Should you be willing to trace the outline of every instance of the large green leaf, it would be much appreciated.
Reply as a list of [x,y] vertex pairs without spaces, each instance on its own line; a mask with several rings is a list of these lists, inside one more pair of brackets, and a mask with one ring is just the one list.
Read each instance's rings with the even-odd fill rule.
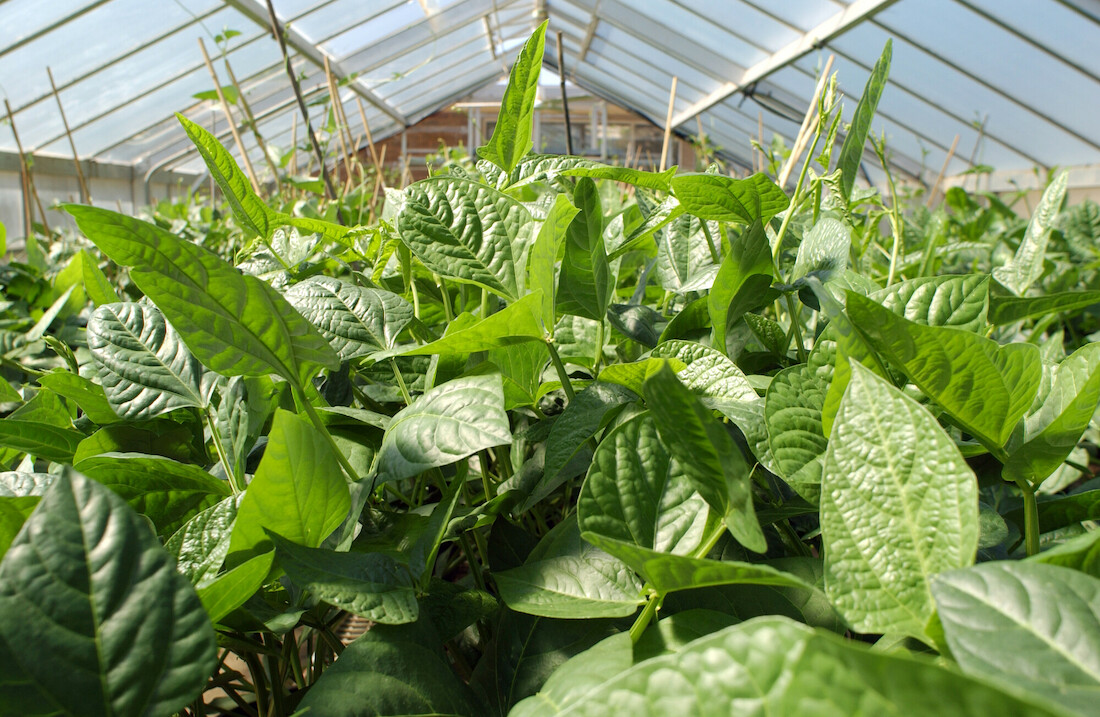
[[1093,530],[1033,556],[1028,560],[1062,566],[1080,571],[1100,579],[1100,530]]
[[762,222],[756,221],[730,241],[730,250],[723,259],[707,298],[707,307],[711,320],[717,348],[725,352],[727,328],[743,314],[760,303],[765,292],[771,285],[774,269],[771,252]]
[[578,211],[566,230],[564,252],[559,275],[556,296],[556,309],[558,313],[570,314],[600,321],[604,318],[612,293],[610,268],[604,247],[602,210],[598,191],[592,179],[580,178],[574,190],[573,201]]
[[232,531],[237,513],[239,497],[234,495],[196,514],[165,542],[165,548],[174,558],[179,572],[188,577],[195,586],[212,581],[217,575],[228,552]]
[[837,166],[841,172],[840,185],[845,204],[849,200],[863,156],[864,147],[878,103],[885,88],[889,74],[892,55],[892,39],[888,39],[881,55],[871,72],[854,112],[852,121],[841,148]]
[[122,418],[129,420],[144,420],[182,407],[204,407],[208,400],[203,394],[203,368],[158,309],[150,305],[128,302],[102,305],[95,310],[88,322],[87,333],[88,347],[97,364],[100,381],[112,409]]
[[1030,219],[1024,236],[1014,256],[1008,263],[994,270],[993,275],[998,282],[1018,296],[1023,294],[1043,273],[1046,250],[1055,220],[1060,210],[1067,191],[1069,173],[1063,170],[1046,188]]
[[623,406],[638,399],[638,394],[618,384],[597,381],[575,395],[551,427],[547,440],[544,467],[542,475],[518,511],[524,512],[546,497],[571,476],[563,473],[565,469],[591,439],[612,420]]
[[302,547],[268,530],[268,536],[275,546],[278,563],[296,585],[308,590],[321,599],[339,608],[381,624],[397,624],[415,621],[420,613],[409,569],[390,556],[379,553],[337,552],[332,550]]
[[178,462],[161,456],[109,452],[81,460],[75,467],[85,475],[108,487],[123,498],[133,509],[149,518],[162,536],[170,535],[180,528],[194,514],[217,503],[231,493],[227,483],[214,477],[197,466]]
[[511,300],[519,296],[518,279],[524,236],[531,222],[529,212],[515,200],[483,184],[466,179],[443,176],[417,182],[406,189],[406,202],[397,220],[401,240],[430,270],[445,277],[477,284]]
[[544,537],[522,566],[503,571],[494,571],[493,577],[499,589],[501,598],[511,609],[529,614],[561,618],[627,617],[635,613],[644,600],[641,581],[623,562],[582,539],[575,517],[560,524]]
[[207,166],[213,178],[217,183],[237,222],[247,231],[269,240],[275,225],[272,219],[273,211],[266,206],[253,190],[248,179],[230,154],[211,133],[177,112],[176,116]]
[[75,403],[91,421],[99,425],[105,425],[120,421],[119,417],[111,406],[102,386],[78,374],[59,370],[38,377],[38,383],[53,392]]
[[545,219],[541,226],[530,251],[528,265],[528,287],[531,292],[542,291],[542,298],[540,315],[544,328],[548,333],[556,324],[555,269],[559,248],[578,210],[564,194],[558,194]]
[[321,368],[338,368],[339,358],[320,333],[269,285],[259,279],[241,273],[209,251],[150,224],[102,209],[66,204],[81,230],[116,263],[131,267],[131,278],[164,314],[192,352],[207,367],[226,376],[278,374],[292,383],[304,384]]
[[236,562],[240,562],[241,555],[251,557],[271,550],[271,543],[264,530],[268,530],[300,545],[316,547],[344,521],[351,507],[350,495],[346,481],[328,443],[311,424],[294,414],[279,409],[275,415],[264,456],[241,501],[230,545],[230,557],[239,552]]
[[782,370],[772,379],[765,397],[764,416],[770,450],[781,476],[798,492],[809,500],[816,499],[818,491],[816,487],[820,482],[821,460],[828,443],[823,431],[822,412],[826,395],[826,387],[811,365],[803,364]]
[[544,340],[544,330],[538,316],[542,299],[541,291],[534,291],[500,311],[455,331],[448,331],[442,338],[419,347],[407,348],[398,347],[392,351],[375,354],[373,358],[377,360],[394,355],[465,354],[510,346],[520,343]]
[[783,191],[762,173],[742,179],[707,173],[688,173],[674,177],[671,182],[672,190],[683,209],[701,219],[749,224],[749,226],[759,219],[765,226],[771,218],[788,207],[790,201]]
[[798,248],[795,264],[789,277],[791,282],[812,274],[824,281],[847,268],[851,241],[851,228],[843,222],[830,216],[823,216],[806,233]]
[[319,330],[344,361],[393,347],[400,333],[414,318],[413,307],[402,297],[389,291],[359,286],[333,278],[321,276],[309,279],[293,286],[285,295],[290,304]]
[[0,446],[6,447],[57,463],[71,463],[78,446],[85,437],[79,432],[72,429],[57,426],[47,423],[7,417],[0,421]]
[[57,478],[0,563],[0,652],[5,642],[11,652],[4,661],[17,669],[35,701],[1,710],[17,714],[113,715],[172,714],[200,694],[216,663],[215,634],[189,581],[176,571],[172,561],[141,518],[109,490],[77,474],[69,473]]
[[995,342],[962,329],[926,326],[911,322],[865,297],[849,292],[847,306],[848,314],[856,328],[872,347],[900,370],[964,429],[989,447],[997,449],[1005,445],[1016,424],[1028,409],[1038,388],[1042,372],[1038,349],[1034,345],[1018,343],[1000,346]]
[[694,487],[716,513],[722,516],[731,534],[748,549],[758,553],[766,552],[767,544],[754,510],[750,467],[724,425],[718,421],[690,390],[683,385],[667,365],[645,382],[643,392],[662,442]]
[[662,342],[649,354],[654,358],[664,358],[682,361],[686,366],[677,373],[677,378],[690,390],[698,396],[707,407],[722,410],[724,406],[759,400],[758,395],[743,372],[728,358],[716,349],[694,342],[675,339]]
[[541,69],[548,21],[543,21],[524,45],[512,67],[492,136],[487,143],[477,149],[477,154],[509,174],[533,146],[532,134],[534,118],[534,108],[538,87],[538,79]]
[[89,299],[97,306],[109,303],[117,303],[121,301],[114,287],[108,280],[90,253],[82,251],[83,259],[82,274],[85,291]]
[[928,581],[936,573],[972,564],[978,545],[977,480],[955,445],[928,410],[858,364],[852,364],[852,376],[832,430],[824,461],[821,494],[821,520],[825,557],[825,589],[837,610],[858,633],[902,633],[922,637],[934,607]]
[[707,507],[682,465],[674,459],[659,437],[656,422],[651,414],[644,413],[621,424],[608,434],[599,445],[577,501],[578,524],[582,533],[592,533],[630,545],[637,545],[661,552],[687,554],[695,550],[703,540],[708,514]]
[[[661,288],[681,294],[711,288],[719,268],[714,258],[716,249],[713,244],[707,247],[709,240],[704,229],[704,221],[690,214],[684,214],[673,219],[655,234],[658,246],[657,261],[655,265],[656,279]],[[718,224],[711,221],[709,229],[712,237],[718,236]]]
[[378,483],[410,477],[432,468],[454,463],[480,450],[512,442],[508,415],[504,411],[501,381],[497,374],[456,379],[431,389],[393,417],[378,453],[378,470],[376,479]]
[[994,281],[990,286],[989,309],[989,322],[995,325],[1004,325],[1032,318],[1040,317],[1055,313],[1074,312],[1100,303],[1100,290],[1052,293],[1039,296],[1017,297],[1009,290]]
[[211,622],[216,624],[235,610],[243,605],[260,589],[271,570],[275,553],[270,550],[248,559],[216,577],[197,586],[197,592]]
[[467,685],[458,679],[440,653],[425,646],[410,626],[373,628],[349,645],[311,688],[298,706],[298,712],[327,717],[363,717],[367,715],[384,715],[470,717],[481,717],[486,714],[484,706],[479,703]]
[[939,618],[952,655],[965,672],[1024,687],[1083,715],[1094,714],[1100,694],[1100,579],[1057,566],[1023,562],[992,562],[936,576],[932,587]]
[[1003,471],[1003,476],[1008,480],[1025,480],[1036,486],[1053,473],[1077,445],[1093,417],[1100,399],[1100,342],[1085,345],[1054,368],[1051,388],[1039,407],[1024,419],[1024,443],[1011,453]]
[[916,656],[871,651],[867,647],[780,617],[761,617],[695,639],[675,652],[647,659],[595,685],[585,681],[583,698],[562,705],[537,697],[520,705],[516,713],[526,717],[626,714],[635,715],[813,715],[817,717],[869,717],[881,715],[906,715],[910,717],[972,717],[976,715],[998,715],[1002,717],[1046,717],[1064,713],[1007,693]]

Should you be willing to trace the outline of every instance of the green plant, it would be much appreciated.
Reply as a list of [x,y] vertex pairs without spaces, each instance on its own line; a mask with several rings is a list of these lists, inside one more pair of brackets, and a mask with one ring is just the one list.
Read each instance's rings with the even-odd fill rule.
[[[275,209],[255,194],[230,156],[206,131],[181,119],[226,197],[231,219],[184,204],[159,207],[154,224],[93,207],[66,207],[95,248],[48,254],[69,260],[4,266],[3,355],[0,497],[0,714],[211,714],[201,694],[220,687],[230,708],[252,715],[729,713],[734,707],[778,714],[1088,714],[1100,679],[1100,537],[1091,464],[1099,436],[1092,420],[1100,397],[1100,344],[1090,341],[1100,289],[1089,256],[1095,204],[1063,210],[1065,176],[1054,179],[1029,222],[990,198],[953,190],[934,213],[855,187],[852,174],[868,135],[875,102],[863,101],[832,172],[838,97],[824,92],[810,150],[825,174],[805,165],[790,196],[763,174],[737,180],[717,173],[638,172],[572,157],[530,155],[531,111],[545,24],[519,56],[495,133],[475,167],[459,161],[401,191],[388,189],[381,218],[363,227],[335,225],[336,207],[357,216],[367,195]],[[350,613],[373,624],[346,647],[337,629]],[[875,95],[890,67],[886,53],[870,80]]]

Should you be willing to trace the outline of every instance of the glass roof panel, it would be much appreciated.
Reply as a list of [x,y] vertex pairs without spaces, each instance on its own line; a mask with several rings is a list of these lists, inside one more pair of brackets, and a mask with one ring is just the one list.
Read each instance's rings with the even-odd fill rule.
[[313,37],[335,35],[325,43],[326,49],[334,55],[340,57],[370,45],[381,39],[425,18],[424,11],[415,0],[407,0],[399,4],[387,3],[383,12],[371,12],[366,22],[352,21],[356,24],[341,32],[340,27],[346,27],[353,24],[348,18],[355,13],[349,13],[350,3],[342,3],[333,10],[343,9],[342,15],[335,15],[328,17],[326,23],[317,23],[317,34]]
[[54,0],[45,3],[40,0],[7,0],[3,8],[4,22],[0,24],[0,48],[7,48],[40,32],[74,14],[95,6],[103,4],[103,0]]

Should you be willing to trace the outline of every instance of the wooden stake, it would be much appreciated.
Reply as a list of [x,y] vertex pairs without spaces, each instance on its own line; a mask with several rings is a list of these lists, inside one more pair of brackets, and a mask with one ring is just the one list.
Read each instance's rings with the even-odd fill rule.
[[203,38],[199,37],[198,42],[206,66],[214,82],[215,91],[228,122],[233,137],[254,190],[258,195],[260,192],[260,186],[250,159],[239,133],[228,103],[223,93],[219,79],[207,52]]
[[[42,203],[36,189],[33,179],[33,175],[24,153],[14,120],[13,112],[7,98],[4,102],[12,132],[20,159],[20,165],[25,177],[26,186],[37,207],[44,228],[47,235],[51,233]],[[29,232],[27,236],[33,233],[33,215],[28,208],[28,216],[30,220],[28,228]]]
[[[19,158],[20,175],[24,214],[24,236],[30,236],[33,231],[33,217],[31,205],[30,190],[27,173],[27,168],[23,158],[22,152],[20,147]],[[16,137],[17,146],[20,146],[17,135],[15,129],[13,114],[9,102],[5,98],[5,106],[12,129],[13,133]]]
[[378,154],[373,139],[363,104],[360,98],[356,97],[357,106],[364,128],[365,134],[372,160],[380,172],[379,155]]
[[279,44],[284,63],[284,68],[289,78],[301,113],[305,122],[306,131],[311,141],[315,156],[320,165],[320,171],[329,200],[335,198],[335,191],[329,178],[323,155],[310,122],[309,116],[299,84],[293,70],[286,47],[286,43],[271,0],[266,0],[272,30]]
[[260,132],[242,87],[237,80],[227,57],[223,61],[226,70],[231,82],[236,90],[244,113],[258,146],[272,173],[276,186],[276,191],[281,193],[282,185],[277,166],[268,151],[268,147]]
[[956,134],[952,144],[946,156],[941,169],[934,183],[930,189],[928,198],[926,203],[926,207],[931,208],[938,188],[946,173],[949,163],[953,157],[960,139],[960,135]]
[[73,154],[73,158],[81,194],[82,201],[87,204],[92,204],[90,192],[84,176],[73,138],[62,104],[52,73],[51,67],[47,66],[47,71],[53,94],[55,98],[67,137]]
[[351,159],[344,133],[342,127],[340,107],[338,107],[341,103],[338,93],[338,89],[330,67],[329,59],[327,55],[324,56],[324,68],[329,89],[332,110],[337,127],[337,133],[344,160],[345,173],[350,175],[351,171]]
[[784,187],[808,142],[810,137],[814,132],[809,129],[817,115],[819,98],[828,82],[829,75],[835,56],[830,55],[818,82],[809,106],[792,148],[791,155],[779,174],[778,183],[780,187]]
[[292,143],[291,156],[288,165],[290,174],[292,175],[297,174],[297,139],[298,119],[298,115],[293,115],[292,124]]
[[566,136],[566,147],[568,156],[574,154],[571,130],[571,125],[568,107],[568,101],[567,97],[563,47],[563,32],[559,30],[556,36],[557,44],[558,66],[558,71],[560,79],[560,86],[565,124]]
[[672,130],[671,124],[674,108],[678,78],[674,75],[672,80],[666,119],[659,171],[661,172],[665,171]]
[[758,143],[760,147],[759,152],[759,172],[764,172],[766,168],[767,153],[764,149],[764,133],[762,115],[762,111],[758,113]]

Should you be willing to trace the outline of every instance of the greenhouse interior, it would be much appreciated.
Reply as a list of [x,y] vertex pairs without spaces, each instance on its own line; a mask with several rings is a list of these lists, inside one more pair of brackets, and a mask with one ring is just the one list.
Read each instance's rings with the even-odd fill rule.
[[0,715],[331,716],[772,715],[1093,716],[1100,684],[1100,0],[0,0]]

